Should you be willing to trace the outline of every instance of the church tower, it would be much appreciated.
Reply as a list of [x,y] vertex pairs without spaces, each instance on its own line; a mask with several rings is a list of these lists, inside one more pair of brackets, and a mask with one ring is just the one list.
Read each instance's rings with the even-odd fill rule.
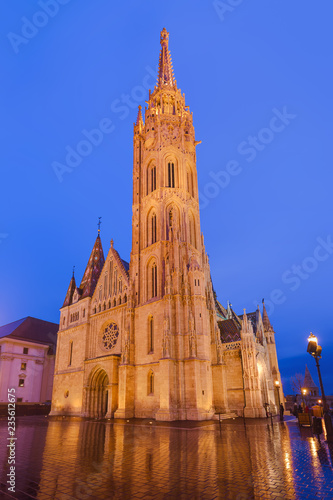
[[130,297],[127,328],[127,349],[119,368],[119,407],[115,417],[154,417],[160,420],[189,419],[207,419],[213,415],[212,352],[217,362],[217,339],[214,301],[208,261],[203,242],[200,225],[196,162],[196,147],[199,143],[195,138],[192,114],[185,102],[185,96],[177,87],[168,46],[169,34],[164,27],[160,40],[161,46],[157,84],[149,96],[143,119],[140,105],[134,131],[132,248],[130,263]]
[[[60,315],[51,415],[68,415],[92,418],[153,418],[157,420],[210,420],[218,412],[251,417],[263,416],[265,402],[275,411],[279,399],[284,401],[276,351],[275,336],[264,305],[262,317],[259,309],[239,318],[228,303],[227,311],[219,302],[212,286],[210,268],[201,233],[196,162],[196,141],[192,115],[174,77],[169,49],[169,33],[163,28],[160,39],[161,46],[157,82],[143,111],[140,105],[134,127],[132,247],[129,263],[122,259],[112,241],[105,259],[100,236],[100,221],[96,240],[79,288],[73,274]],[[281,392],[275,390],[277,381]]]

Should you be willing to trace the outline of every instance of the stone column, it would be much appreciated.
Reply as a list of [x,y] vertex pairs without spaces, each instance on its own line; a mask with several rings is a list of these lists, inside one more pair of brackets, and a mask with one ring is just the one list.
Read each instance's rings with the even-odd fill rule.
[[119,365],[119,406],[117,410],[114,415],[114,418],[134,418],[134,399],[135,395],[134,393],[135,389],[134,382],[134,371],[135,369],[133,365]]

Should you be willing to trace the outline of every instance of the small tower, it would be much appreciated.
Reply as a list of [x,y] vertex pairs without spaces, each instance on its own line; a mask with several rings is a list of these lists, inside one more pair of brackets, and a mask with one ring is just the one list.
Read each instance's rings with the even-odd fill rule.
[[319,397],[319,389],[316,385],[313,379],[307,366],[306,364],[304,379],[302,387],[302,391],[304,388],[306,391],[307,396]]
[[256,339],[251,321],[248,320],[245,309],[244,310],[241,332],[242,345],[241,348],[241,353],[243,369],[244,391],[245,406],[244,409],[244,417],[256,418],[265,416],[265,411],[263,406],[261,393],[260,380],[256,356],[257,352],[256,347]]
[[268,315],[265,304],[264,299],[262,300],[263,306],[263,310],[262,319],[264,330],[264,335],[266,339],[267,345],[267,349],[269,358],[269,362],[274,388],[275,400],[277,407],[279,402],[284,403],[284,396],[282,383],[281,376],[279,370],[278,362],[275,339],[275,333],[270,321]]

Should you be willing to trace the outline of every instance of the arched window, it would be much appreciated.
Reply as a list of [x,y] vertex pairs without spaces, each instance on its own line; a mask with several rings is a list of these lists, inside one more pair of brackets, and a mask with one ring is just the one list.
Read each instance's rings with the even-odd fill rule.
[[154,374],[152,370],[151,369],[148,373],[147,386],[147,395],[153,395],[154,393]]
[[122,279],[120,276],[119,281],[119,293],[122,293]]
[[73,351],[73,341],[70,341],[69,346],[69,361],[68,366],[71,366],[72,365]]
[[109,275],[109,296],[112,295],[112,286],[113,270],[113,260],[111,260],[110,263],[109,270],[110,268]]
[[152,266],[151,271],[152,289],[152,298],[157,296],[157,267],[155,262]]
[[115,269],[114,274],[114,293],[116,296],[117,292],[117,269]]
[[104,278],[104,298],[106,298],[107,294],[107,273],[106,271]]
[[156,190],[156,166],[154,165],[150,167],[148,167],[147,172],[147,188],[146,193],[147,195],[152,192]]
[[174,163],[172,162],[168,162],[168,187],[174,188],[175,186],[175,172]]
[[148,354],[153,353],[154,349],[154,323],[153,318],[151,315],[148,319]]
[[63,319],[63,326],[65,323],[65,316]]
[[174,214],[172,209],[171,209],[168,214],[168,222],[169,228],[171,228],[173,224]]
[[85,317],[85,309],[83,309],[83,317]]
[[151,191],[152,193],[155,189],[156,191],[156,166],[153,166],[151,169],[150,175],[151,179]]
[[124,299],[124,303],[128,302],[127,301],[127,296],[125,293]]
[[154,213],[151,218],[151,242],[153,245],[156,241],[156,214]]

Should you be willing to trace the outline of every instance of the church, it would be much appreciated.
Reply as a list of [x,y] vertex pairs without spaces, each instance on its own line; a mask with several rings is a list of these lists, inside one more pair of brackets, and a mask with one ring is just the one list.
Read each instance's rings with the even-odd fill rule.
[[105,259],[99,230],[79,287],[73,274],[60,312],[51,415],[67,415],[97,418],[150,418],[167,421],[213,419],[218,414],[234,413],[246,417],[266,417],[265,405],[275,414],[280,401],[284,401],[276,351],[275,334],[265,309],[237,315],[229,303],[226,309],[218,301],[212,283],[210,266],[201,231],[196,162],[196,141],[192,115],[174,76],[169,48],[169,34],[164,27],[161,33],[158,78],[154,90],[150,91],[144,116],[140,105],[134,129],[132,246],[129,264],[120,257],[112,241]]

